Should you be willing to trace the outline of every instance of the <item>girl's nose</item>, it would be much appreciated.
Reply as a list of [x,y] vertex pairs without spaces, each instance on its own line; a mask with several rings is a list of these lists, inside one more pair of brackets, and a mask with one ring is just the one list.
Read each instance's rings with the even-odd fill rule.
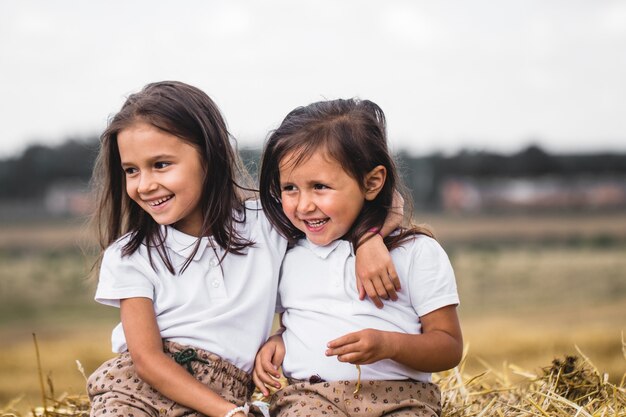
[[298,202],[297,209],[299,213],[306,213],[311,212],[315,210],[315,205],[312,199],[305,193],[301,193],[300,198],[299,196]]
[[156,190],[157,186],[157,184],[154,180],[151,175],[146,174],[142,174],[139,180],[139,182],[137,188],[137,192],[140,194],[145,194],[150,192]]

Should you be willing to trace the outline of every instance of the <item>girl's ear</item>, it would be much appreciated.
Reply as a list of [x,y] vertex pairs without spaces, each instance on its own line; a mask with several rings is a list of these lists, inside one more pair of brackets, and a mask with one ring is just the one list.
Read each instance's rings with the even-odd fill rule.
[[366,174],[364,183],[365,187],[365,199],[369,201],[374,200],[382,189],[385,183],[386,179],[386,168],[382,165],[378,165]]

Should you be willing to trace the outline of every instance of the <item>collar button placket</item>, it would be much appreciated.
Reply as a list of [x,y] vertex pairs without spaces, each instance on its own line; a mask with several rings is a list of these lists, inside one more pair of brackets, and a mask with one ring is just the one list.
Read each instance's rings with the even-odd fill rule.
[[223,299],[228,297],[224,283],[224,279],[217,255],[213,254],[210,258],[208,262],[209,267],[208,272],[207,279],[210,290],[210,299]]

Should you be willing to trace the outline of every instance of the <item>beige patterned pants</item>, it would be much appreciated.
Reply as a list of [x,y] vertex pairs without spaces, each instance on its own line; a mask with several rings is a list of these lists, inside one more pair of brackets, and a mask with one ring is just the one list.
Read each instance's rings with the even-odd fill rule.
[[401,416],[438,417],[441,413],[441,398],[440,391],[437,385],[431,383],[408,380],[400,381],[381,381],[362,381],[362,387],[355,395],[356,381],[317,382],[313,383],[300,381],[293,383],[273,395],[270,410],[272,416],[284,417],[330,416],[353,417]]
[[[126,352],[104,363],[88,378],[87,389],[92,405],[90,416],[95,417],[167,417],[202,416],[195,411],[180,405],[163,396],[137,376],[130,354]],[[228,401],[239,406],[244,404],[251,393],[253,386],[249,374],[214,354],[200,349],[194,349],[171,342],[165,341],[163,350],[176,359],[181,365],[190,370],[196,378]]]

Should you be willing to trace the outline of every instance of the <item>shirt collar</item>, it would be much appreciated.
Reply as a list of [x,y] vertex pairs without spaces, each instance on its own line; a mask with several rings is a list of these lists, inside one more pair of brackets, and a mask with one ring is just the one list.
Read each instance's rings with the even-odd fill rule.
[[352,247],[351,243],[345,240],[336,240],[332,242],[325,246],[320,246],[313,243],[306,238],[304,238],[299,240],[296,244],[307,248],[320,258],[325,259],[334,251],[338,248],[342,248],[340,249],[348,254],[352,254]]
[[211,239],[208,237],[199,238],[194,236],[188,235],[170,226],[161,226],[160,229],[161,235],[164,236],[164,243],[168,248],[184,258],[189,258],[193,252],[198,241],[200,239],[200,244],[197,251],[192,259],[195,261],[199,260],[202,256],[207,246],[211,245]]

